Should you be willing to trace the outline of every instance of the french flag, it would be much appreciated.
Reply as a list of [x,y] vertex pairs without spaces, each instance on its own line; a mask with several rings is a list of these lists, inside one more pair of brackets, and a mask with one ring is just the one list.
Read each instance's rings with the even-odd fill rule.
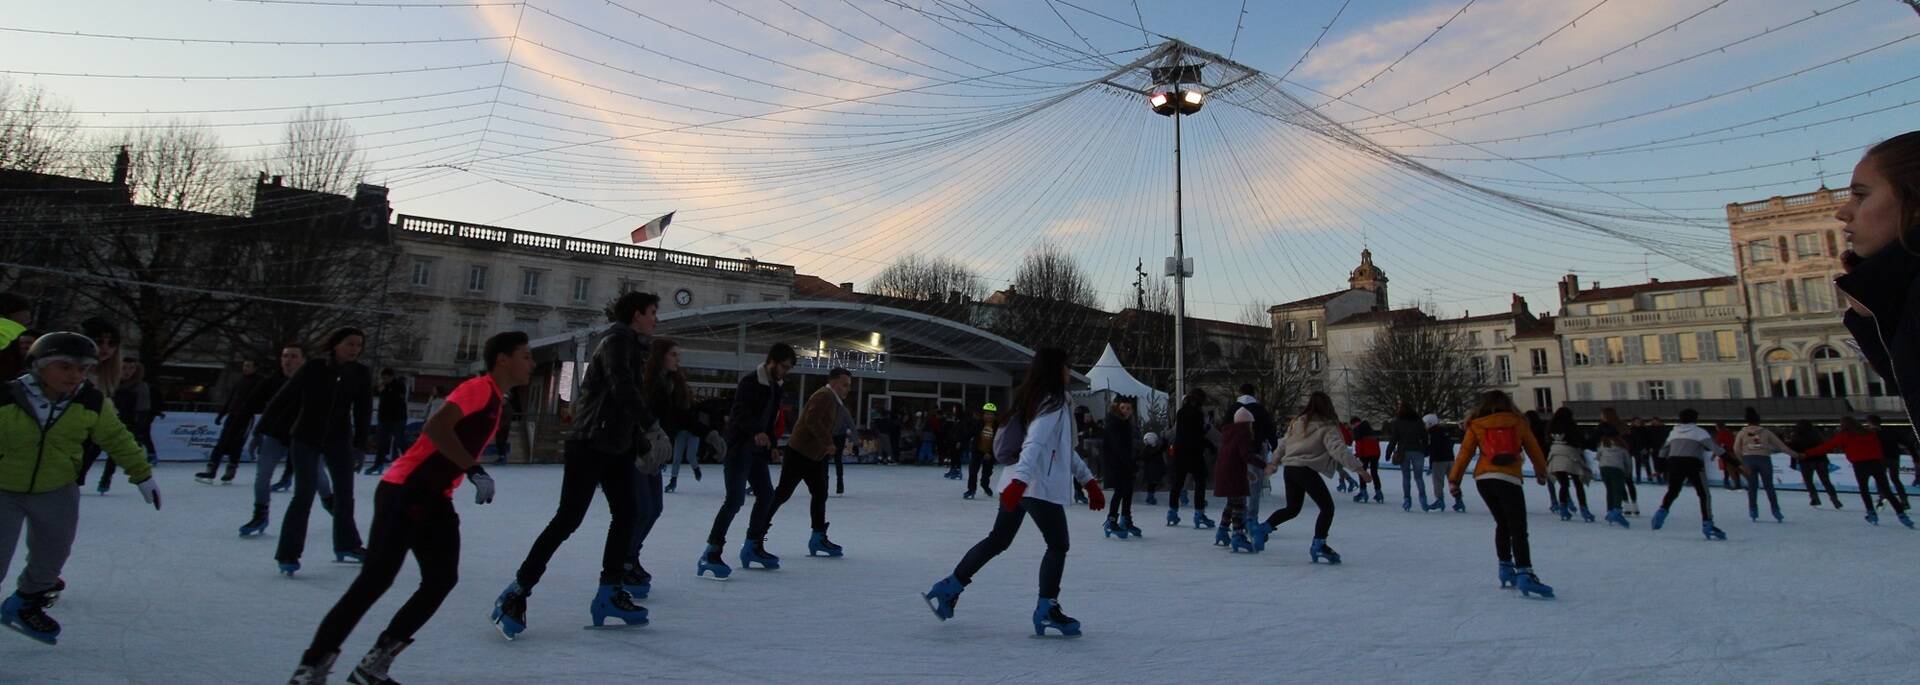
[[630,237],[632,243],[639,244],[661,238],[664,234],[673,219],[674,211],[655,219],[632,231]]

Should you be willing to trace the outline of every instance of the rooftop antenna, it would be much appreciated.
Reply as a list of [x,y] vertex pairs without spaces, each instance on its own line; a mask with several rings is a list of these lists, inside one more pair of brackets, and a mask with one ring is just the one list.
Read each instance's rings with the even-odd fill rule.
[[[1827,189],[1826,182],[1826,174],[1824,170],[1824,158],[1817,148],[1813,160],[1816,164],[1817,172],[1820,182],[1820,189],[1824,190]],[[1920,3],[1920,0],[1907,0],[1911,3]],[[1916,11],[1920,13],[1920,4],[1916,4]]]

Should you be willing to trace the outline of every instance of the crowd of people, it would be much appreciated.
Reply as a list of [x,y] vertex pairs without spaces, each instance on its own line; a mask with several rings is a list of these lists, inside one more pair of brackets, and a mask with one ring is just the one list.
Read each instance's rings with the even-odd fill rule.
[[[1564,407],[1547,416],[1519,411],[1505,392],[1489,391],[1454,425],[1427,408],[1402,405],[1377,429],[1361,416],[1341,420],[1329,395],[1317,392],[1275,415],[1250,384],[1216,409],[1204,390],[1188,391],[1168,425],[1148,430],[1135,397],[1115,397],[1097,418],[1070,395],[1071,361],[1061,348],[1040,348],[1007,403],[902,416],[882,412],[863,433],[848,406],[852,373],[838,368],[791,412],[784,393],[798,356],[787,344],[771,345],[762,363],[741,377],[723,407],[694,401],[675,341],[654,337],[659,299],[633,291],[611,303],[571,410],[556,510],[493,605],[492,621],[507,640],[528,631],[526,607],[559,546],[582,525],[596,492],[606,499],[610,518],[588,616],[594,624],[647,625],[652,575],[640,562],[684,462],[698,480],[702,444],[719,452],[726,491],[693,569],[698,577],[727,580],[736,572],[724,556],[735,517],[753,499],[737,559],[742,570],[781,567],[765,543],[779,509],[804,484],[810,497],[808,553],[840,557],[846,550],[828,538],[828,462],[836,464],[836,493],[845,491],[841,456],[872,442],[885,462],[943,463],[946,476],[999,501],[991,528],[923,598],[939,620],[953,620],[960,595],[1031,518],[1045,542],[1031,627],[1037,635],[1082,633],[1060,602],[1070,538],[1066,507],[1108,510],[1101,534],[1126,540],[1145,534],[1132,518],[1137,489],[1151,507],[1164,483],[1169,528],[1189,521],[1234,553],[1258,553],[1311,502],[1315,509],[1309,561],[1343,563],[1330,544],[1337,490],[1358,503],[1384,503],[1382,461],[1401,470],[1402,511],[1464,512],[1467,475],[1492,518],[1498,583],[1528,596],[1555,596],[1536,572],[1528,540],[1526,479],[1547,487],[1550,510],[1563,521],[1596,522],[1586,486],[1602,480],[1606,523],[1626,529],[1638,514],[1638,484],[1667,487],[1649,523],[1658,531],[1689,487],[1698,499],[1706,539],[1727,538],[1715,524],[1707,475],[1716,467],[1728,489],[1746,491],[1749,517],[1758,522],[1763,493],[1772,518],[1780,522],[1774,459],[1801,473],[1812,506],[1843,506],[1829,475],[1831,454],[1841,454],[1853,469],[1868,522],[1876,524],[1882,504],[1912,528],[1897,459],[1915,449],[1911,409],[1904,427],[1846,416],[1830,436],[1803,420],[1780,436],[1750,407],[1740,428],[1701,425],[1698,412],[1623,421],[1612,409],[1585,425]],[[481,349],[486,370],[430,404],[420,436],[408,441],[405,382],[388,370],[377,380],[362,361],[366,333],[345,326],[314,348],[285,344],[272,373],[247,376],[220,413],[221,434],[197,480],[232,482],[244,455],[256,459],[252,513],[241,536],[267,529],[274,471],[288,462],[293,487],[273,556],[280,574],[299,573],[314,500],[331,516],[334,559],[360,565],[359,576],[319,622],[291,683],[324,683],[348,634],[392,584],[409,554],[420,567],[421,583],[350,672],[355,683],[393,683],[388,671],[457,583],[461,534],[452,496],[466,482],[479,506],[492,502],[496,484],[481,462],[502,440],[510,390],[527,384],[534,366],[525,333],[495,334]],[[162,503],[143,426],[156,413],[139,364],[120,353],[122,337],[113,322],[89,318],[72,331],[35,329],[32,302],[0,296],[0,577],[5,574],[24,529],[28,556],[16,590],[0,603],[0,623],[52,645],[61,628],[47,612],[67,588],[60,576],[78,530],[79,492],[102,454],[102,493],[117,466],[157,511]],[[1898,388],[1910,409],[1920,393],[1920,131],[1874,145],[1855,169],[1851,200],[1838,214],[1852,243],[1838,287],[1849,297],[1846,322],[1870,365]],[[355,474],[378,476],[366,539],[354,519]],[[1260,509],[1276,475],[1281,499],[1263,518]],[[1219,523],[1207,516],[1208,491],[1223,504]]]

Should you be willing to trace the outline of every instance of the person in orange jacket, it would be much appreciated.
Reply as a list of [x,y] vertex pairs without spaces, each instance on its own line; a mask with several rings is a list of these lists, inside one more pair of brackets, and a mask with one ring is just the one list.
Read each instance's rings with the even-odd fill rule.
[[1449,474],[1451,494],[1458,500],[1462,495],[1462,482],[1469,462],[1473,462],[1477,490],[1495,520],[1495,543],[1501,587],[1516,586],[1524,595],[1539,594],[1546,598],[1553,598],[1552,587],[1542,584],[1533,570],[1528,540],[1522,452],[1531,461],[1537,483],[1545,486],[1547,469],[1544,452],[1525,418],[1521,416],[1506,393],[1496,390],[1485,393],[1465,428],[1458,455]]
[[1875,433],[1868,430],[1851,416],[1843,416],[1840,420],[1838,432],[1826,441],[1802,453],[1806,456],[1813,457],[1824,456],[1835,451],[1843,452],[1854,472],[1867,513],[1865,518],[1871,525],[1878,525],[1878,518],[1868,486],[1870,478],[1878,485],[1880,497],[1890,503],[1901,523],[1909,528],[1914,528],[1914,524],[1901,500],[1893,494],[1880,441]]

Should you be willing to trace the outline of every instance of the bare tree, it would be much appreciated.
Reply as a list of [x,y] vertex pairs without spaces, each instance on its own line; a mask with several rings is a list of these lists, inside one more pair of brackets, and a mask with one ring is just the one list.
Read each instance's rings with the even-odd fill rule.
[[1027,255],[1016,273],[1013,284],[1018,294],[1095,309],[1100,306],[1100,297],[1091,278],[1079,265],[1074,257],[1054,244],[1043,244]]
[[324,108],[307,108],[298,113],[288,124],[281,141],[268,156],[259,160],[259,166],[270,174],[283,177],[284,184],[292,187],[341,195],[351,195],[355,187],[367,174],[367,167],[357,146],[357,136],[350,125],[340,119],[330,116]]
[[916,254],[909,254],[900,258],[880,272],[868,285],[875,294],[911,300],[932,301],[944,300],[956,292],[969,301],[977,301],[984,298],[986,289],[983,279],[974,271],[962,264],[947,259]]
[[129,157],[127,184],[136,204],[195,212],[240,216],[248,211],[249,199],[246,177],[227,155],[216,135],[206,128],[173,124],[140,129],[99,145],[86,161],[87,176],[103,180],[110,177],[119,149],[127,149]]
[[1422,413],[1436,413],[1442,416],[1462,416],[1491,385],[1491,375],[1484,358],[1470,351],[1465,337],[1452,326],[1425,319],[1393,325],[1379,334],[1363,359],[1355,380],[1355,404],[1363,412],[1375,415],[1390,415],[1403,401]]
[[0,79],[0,168],[40,173],[52,170],[63,163],[71,164],[70,153],[80,138],[73,116],[64,103],[56,102],[38,87],[16,87],[11,80]]

